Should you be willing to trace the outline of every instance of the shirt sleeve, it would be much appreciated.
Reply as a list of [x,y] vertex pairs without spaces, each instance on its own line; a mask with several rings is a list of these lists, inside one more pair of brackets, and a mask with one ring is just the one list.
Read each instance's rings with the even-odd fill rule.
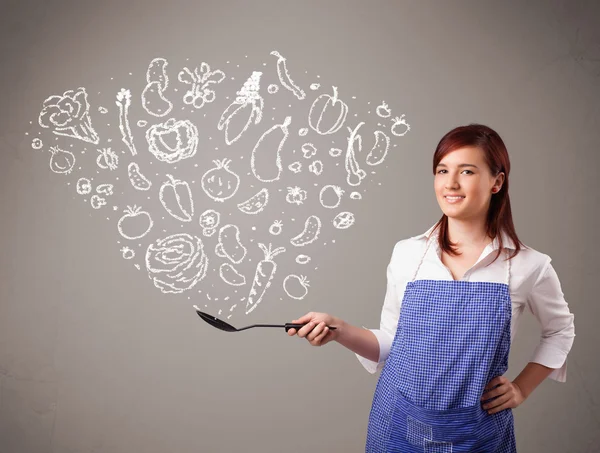
[[534,362],[554,369],[548,377],[559,382],[566,382],[567,362],[567,356],[572,346],[575,337],[574,328],[574,315],[570,313],[568,305],[564,298],[559,279],[548,258],[527,300],[528,306],[541,325],[541,336],[540,341],[529,362]]
[[[392,271],[393,254],[387,269],[387,289],[381,314],[380,329],[370,329],[375,335],[379,343],[379,358],[377,362],[368,359],[357,354],[356,355],[359,361],[369,373],[373,374],[382,369],[389,354],[395,334],[399,317],[401,303],[396,284]],[[394,251],[395,254],[397,246]]]

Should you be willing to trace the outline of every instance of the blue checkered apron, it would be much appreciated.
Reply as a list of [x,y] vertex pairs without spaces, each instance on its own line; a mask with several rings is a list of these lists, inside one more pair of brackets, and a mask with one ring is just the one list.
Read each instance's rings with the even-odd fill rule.
[[394,341],[377,385],[370,414],[366,446],[367,453],[460,453],[465,452],[516,453],[512,410],[508,409],[492,414],[483,409],[480,399],[488,382],[493,378],[504,374],[507,370],[510,345],[511,303],[509,288],[510,261],[506,260],[506,283],[478,282],[447,280],[415,280],[431,241],[429,241],[413,277],[406,287]]

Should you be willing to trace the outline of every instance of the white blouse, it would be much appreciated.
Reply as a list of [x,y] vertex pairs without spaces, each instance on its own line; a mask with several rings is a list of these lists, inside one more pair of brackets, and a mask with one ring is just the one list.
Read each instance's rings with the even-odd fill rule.
[[[529,361],[541,364],[554,369],[548,377],[559,382],[566,382],[567,356],[574,341],[574,315],[570,312],[562,291],[558,277],[550,262],[551,257],[528,247],[521,249],[518,255],[510,260],[509,286],[512,305],[511,334],[511,344],[517,330],[520,318],[527,306],[541,324],[541,338]],[[387,289],[381,314],[380,329],[370,329],[377,337],[380,349],[379,362],[374,362],[357,354],[358,359],[369,373],[374,373],[382,369],[389,354],[396,331],[406,283],[412,280],[416,268],[425,250],[427,240],[433,232],[436,236],[425,255],[416,279],[453,280],[452,272],[441,262],[441,250],[437,241],[438,229],[434,230],[435,225],[422,235],[399,241],[395,246],[387,269]],[[460,280],[506,283],[506,255],[502,253],[492,265],[486,266],[494,260],[500,243],[497,238],[485,248],[477,261],[463,276]],[[514,250],[514,242],[504,233],[502,239],[505,248]]]

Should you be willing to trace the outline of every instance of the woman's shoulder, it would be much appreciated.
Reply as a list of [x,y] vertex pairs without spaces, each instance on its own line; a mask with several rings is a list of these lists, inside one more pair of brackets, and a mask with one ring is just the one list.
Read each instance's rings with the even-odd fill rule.
[[[549,255],[533,248],[525,244],[522,244],[520,250],[512,260],[511,266],[515,272],[518,272],[522,275],[540,276],[546,270],[552,259]],[[512,254],[515,250],[508,250]]]
[[401,262],[413,261],[419,258],[424,251],[426,246],[427,238],[426,234],[419,234],[419,235],[399,240],[395,243],[392,254],[392,262],[396,263]]

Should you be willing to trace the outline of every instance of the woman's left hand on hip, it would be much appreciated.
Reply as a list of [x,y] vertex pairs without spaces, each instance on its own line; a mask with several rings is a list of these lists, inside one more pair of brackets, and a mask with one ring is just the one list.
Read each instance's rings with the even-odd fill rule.
[[488,414],[492,414],[506,409],[518,407],[525,399],[521,390],[518,385],[512,382],[503,376],[497,376],[490,381],[484,389],[484,393],[481,399],[482,403],[487,400],[494,398],[492,401],[488,401],[483,404],[483,409],[487,410]]

